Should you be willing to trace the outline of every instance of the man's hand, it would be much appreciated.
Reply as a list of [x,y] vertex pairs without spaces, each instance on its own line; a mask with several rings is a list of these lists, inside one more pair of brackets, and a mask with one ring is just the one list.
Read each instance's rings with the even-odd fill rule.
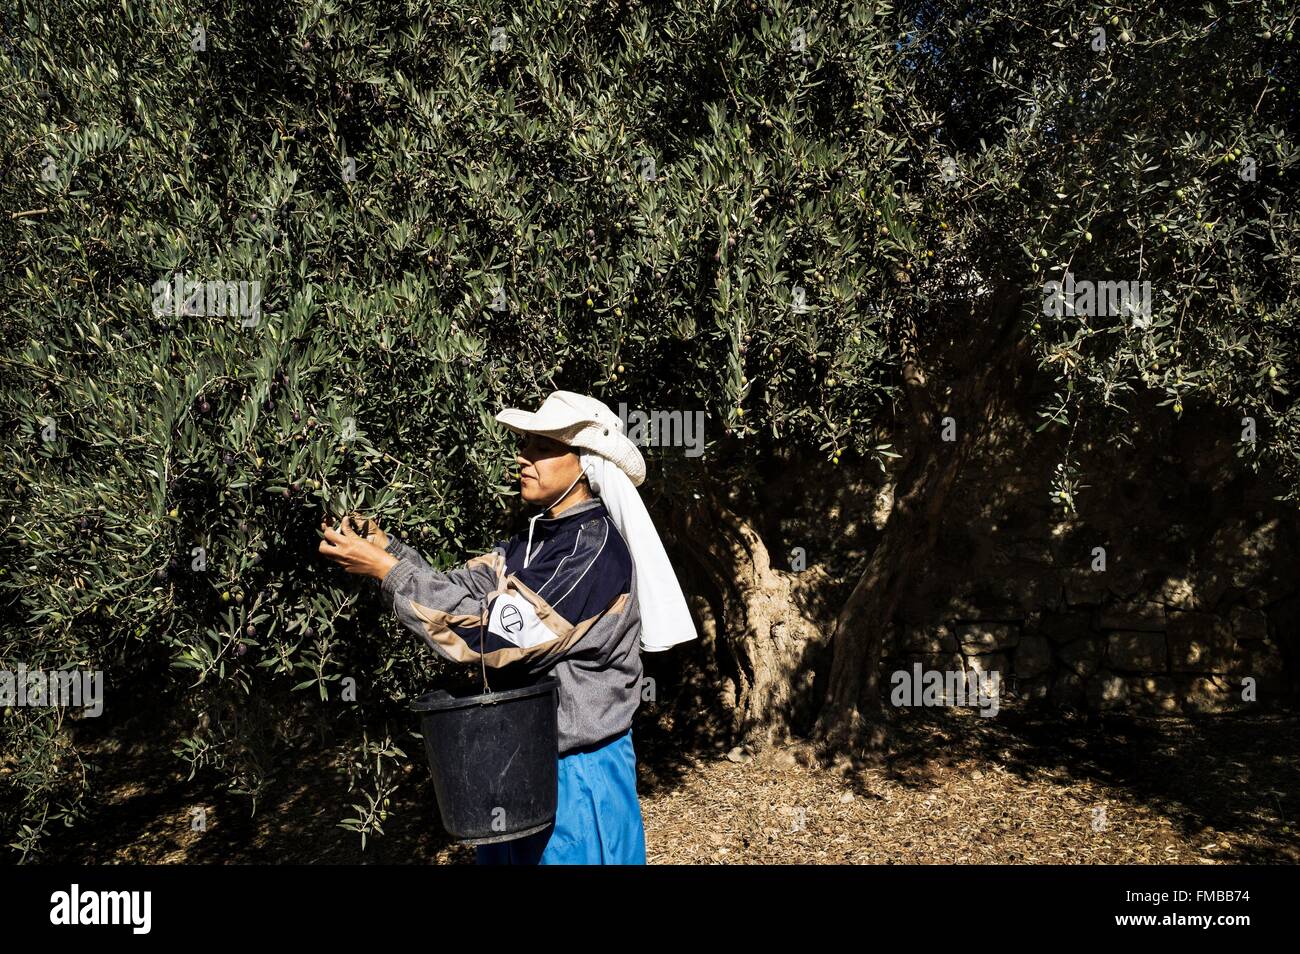
[[[398,562],[397,558],[386,552],[387,537],[383,536],[384,546],[360,536],[353,529],[350,517],[344,517],[338,530],[330,529],[328,521],[322,520],[321,527],[323,539],[318,549],[321,554],[337,563],[348,573],[369,576],[381,581]],[[381,533],[375,525],[372,537]]]
[[354,514],[357,532],[364,538],[384,549],[388,547],[390,541],[386,534],[379,527],[375,520],[359,514]]

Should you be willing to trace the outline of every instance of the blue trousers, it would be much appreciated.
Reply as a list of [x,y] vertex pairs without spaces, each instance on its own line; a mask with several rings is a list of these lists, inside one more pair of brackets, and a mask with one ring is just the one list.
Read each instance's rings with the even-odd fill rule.
[[635,754],[630,729],[595,749],[571,752],[559,758],[557,809],[553,824],[531,835],[509,841],[476,846],[476,864],[646,864],[643,818],[636,790]]

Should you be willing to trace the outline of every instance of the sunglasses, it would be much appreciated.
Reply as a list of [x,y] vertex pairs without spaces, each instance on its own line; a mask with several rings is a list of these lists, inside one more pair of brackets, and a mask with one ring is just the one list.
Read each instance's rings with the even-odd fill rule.
[[523,454],[535,441],[538,449],[544,452],[564,453],[570,450],[569,446],[555,439],[533,434],[517,435],[515,442],[516,453]]

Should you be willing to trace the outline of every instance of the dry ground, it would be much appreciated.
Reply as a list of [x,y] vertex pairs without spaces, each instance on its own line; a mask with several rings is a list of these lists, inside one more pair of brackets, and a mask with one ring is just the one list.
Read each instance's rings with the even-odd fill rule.
[[[1293,863],[1300,860],[1300,716],[1291,713],[1164,719],[1112,716],[1090,719],[1020,713],[1005,706],[997,719],[981,719],[973,710],[909,711],[894,725],[889,753],[870,765],[821,765],[807,746],[786,746],[751,757],[701,733],[689,744],[645,718],[634,727],[650,864],[893,863],[1167,863],[1188,864]],[[222,793],[209,778],[186,781],[175,760],[139,722],[92,741],[101,753],[103,795],[87,823],[52,836],[46,861],[72,863],[473,863],[473,849],[449,843],[440,826],[424,760],[408,765],[408,782],[394,799],[386,833],[361,850],[358,835],[335,826],[352,800],[329,748],[310,748],[284,764],[279,780],[283,796],[250,816],[248,800]],[[191,812],[206,807],[208,830],[190,831]]]

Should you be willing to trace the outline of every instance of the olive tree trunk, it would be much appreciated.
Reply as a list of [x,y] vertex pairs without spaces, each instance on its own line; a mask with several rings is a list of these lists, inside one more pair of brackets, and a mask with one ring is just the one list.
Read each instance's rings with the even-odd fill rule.
[[829,642],[824,621],[817,618],[815,593],[826,584],[826,573],[819,565],[797,572],[774,568],[767,548],[751,523],[719,501],[707,499],[686,511],[680,542],[701,572],[703,586],[693,587],[708,592],[708,608],[703,614],[703,638],[713,643],[711,655],[718,665],[718,676],[724,684],[724,700],[733,714],[733,730],[739,743],[754,751],[792,739],[800,726],[810,726],[816,714],[816,700],[812,690],[815,661],[825,651]]
[[[892,506],[879,539],[857,583],[833,623],[829,680],[813,730],[813,739],[833,751],[854,753],[878,748],[884,740],[887,717],[880,691],[882,650],[897,607],[911,580],[929,564],[951,491],[972,451],[1001,406],[994,382],[1013,381],[1024,355],[1022,339],[1015,335],[1022,299],[1015,289],[1001,288],[992,295],[981,316],[973,305],[964,332],[953,336],[952,356],[970,355],[969,361],[952,361],[945,370],[954,377],[947,401],[941,401],[942,390],[928,372],[917,347],[918,336],[914,323],[898,330],[903,382],[908,398],[909,418],[903,429],[906,442],[894,488]],[[944,417],[954,418],[955,440],[942,440]]]

